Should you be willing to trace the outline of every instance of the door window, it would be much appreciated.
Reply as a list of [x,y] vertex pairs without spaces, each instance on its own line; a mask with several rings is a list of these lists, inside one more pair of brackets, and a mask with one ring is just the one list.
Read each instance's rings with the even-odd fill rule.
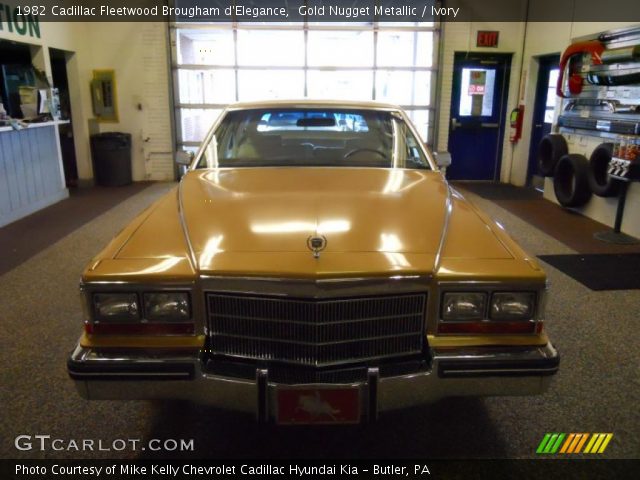
[[376,79],[376,99],[382,101],[402,105],[423,105],[428,106],[430,102],[431,90],[431,72],[413,71],[383,70],[377,70]]
[[198,24],[171,22],[171,39],[178,148],[197,147],[222,109],[232,102],[290,98],[374,100],[398,104],[415,120],[422,140],[432,143],[434,130],[434,96],[438,67],[438,27],[431,23],[367,23],[329,24],[325,22],[273,23],[245,22]]
[[316,99],[366,100],[371,100],[371,88],[373,75],[370,71],[350,70],[333,71],[317,70],[309,70],[307,79],[308,97]]
[[297,67],[303,65],[305,52],[304,45],[304,35],[302,31],[272,30],[254,30],[238,29],[237,34],[237,51],[238,65],[245,66],[267,66],[276,65],[284,67]]
[[[303,89],[304,73],[303,69],[297,70],[265,70],[243,69],[238,72],[238,97],[239,101],[256,101],[265,99],[294,98],[302,98],[304,93]],[[256,81],[257,77],[261,80]]]
[[373,31],[326,31],[322,30],[316,31],[310,30],[308,34],[308,65],[314,67],[348,66],[373,67],[374,39]]
[[556,89],[557,81],[559,74],[559,68],[555,68],[550,70],[549,75],[549,80],[547,90],[547,95],[546,99],[545,108],[544,123],[550,124],[553,123],[553,120],[556,102]]
[[459,116],[493,116],[493,100],[495,84],[495,77],[496,73],[495,69],[488,69],[473,67],[466,67],[462,69],[459,108]]

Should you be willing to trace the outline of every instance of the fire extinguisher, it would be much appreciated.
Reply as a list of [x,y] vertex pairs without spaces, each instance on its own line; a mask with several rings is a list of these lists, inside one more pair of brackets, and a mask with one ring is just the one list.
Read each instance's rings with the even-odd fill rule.
[[510,118],[510,141],[516,144],[521,137],[522,133],[522,128],[524,112],[524,105],[521,105],[511,111]]

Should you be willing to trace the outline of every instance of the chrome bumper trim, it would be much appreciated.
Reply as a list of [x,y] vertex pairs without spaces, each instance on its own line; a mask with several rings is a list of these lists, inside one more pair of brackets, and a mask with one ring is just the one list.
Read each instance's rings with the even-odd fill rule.
[[268,376],[268,369],[257,369],[256,371],[257,409],[256,407],[257,421],[260,422],[264,422],[268,421],[269,415],[269,400],[268,391],[269,387]]
[[[69,359],[68,370],[80,393],[85,399],[183,399],[231,410],[253,413],[261,422],[274,416],[276,390],[280,384],[269,381],[268,369],[257,369],[255,379],[242,379],[214,375],[204,372],[198,352],[181,356],[110,353],[77,346]],[[428,403],[450,396],[534,395],[542,393],[549,387],[551,376],[558,370],[559,354],[550,343],[540,347],[489,347],[482,349],[431,350],[432,360],[430,369],[406,375],[381,377],[377,368],[368,368],[366,381],[357,384],[363,391],[363,412],[372,420],[381,412]]]
[[438,375],[443,378],[464,377],[522,376],[546,376],[555,374],[559,367],[560,358],[554,347],[550,343],[542,347],[530,347],[519,349],[515,347],[507,351],[496,350],[490,353],[481,351],[477,349],[461,350],[452,354],[445,352],[437,354],[438,362]]
[[378,417],[378,391],[380,376],[378,368],[369,368],[367,372],[368,401],[367,404],[367,416],[369,421],[375,421]]

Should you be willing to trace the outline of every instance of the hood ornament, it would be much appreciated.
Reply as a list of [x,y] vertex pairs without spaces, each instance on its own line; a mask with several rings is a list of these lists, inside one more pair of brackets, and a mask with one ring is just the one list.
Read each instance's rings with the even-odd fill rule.
[[314,258],[318,259],[320,256],[320,252],[326,248],[327,242],[326,237],[322,236],[309,236],[307,239],[307,246],[313,253]]

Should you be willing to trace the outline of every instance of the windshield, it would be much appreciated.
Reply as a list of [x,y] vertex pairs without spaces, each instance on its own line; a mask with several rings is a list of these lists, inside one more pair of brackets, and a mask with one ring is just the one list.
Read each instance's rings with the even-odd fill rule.
[[399,113],[386,111],[306,108],[288,108],[284,109],[262,109],[229,111],[225,116],[216,131],[214,136],[204,147],[198,163],[198,168],[277,166],[329,166],[430,169],[429,163],[417,140]]

